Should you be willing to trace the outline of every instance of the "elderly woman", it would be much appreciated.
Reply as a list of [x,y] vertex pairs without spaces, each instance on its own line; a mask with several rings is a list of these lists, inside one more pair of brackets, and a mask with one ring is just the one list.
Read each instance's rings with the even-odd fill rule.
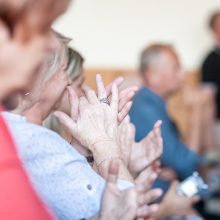
[[[51,112],[60,108],[63,98],[67,92],[67,88],[72,82],[65,71],[67,61],[63,42],[59,40],[58,46],[53,53],[58,54],[59,59],[52,59],[53,62],[46,62],[37,78],[33,83],[33,89],[28,92],[25,96],[21,97],[20,102],[15,114],[9,113],[5,114],[8,121],[16,138],[20,155],[34,185],[48,206],[56,215],[60,219],[81,219],[88,218],[94,215],[99,211],[101,199],[105,184],[104,180],[101,176],[107,178],[109,165],[114,158],[120,166],[118,186],[124,189],[132,186],[133,179],[124,163],[121,159],[121,153],[116,142],[118,109],[118,96],[117,87],[113,85],[111,107],[99,102],[97,97],[93,91],[89,91],[86,97],[79,99],[79,110],[80,118],[75,118],[73,123],[78,123],[79,130],[74,130],[74,138],[82,145],[87,147],[92,153],[99,169],[99,175],[93,171],[84,157],[79,154],[76,150],[57,134],[41,126],[42,122]],[[150,183],[155,179],[155,174],[146,183],[141,185],[141,191],[135,188],[137,195],[140,200],[137,205],[136,217],[149,215],[154,208],[144,206],[160,194],[160,190],[149,192],[151,196],[141,196],[149,190]],[[58,68],[53,69],[53,74],[49,74],[54,66]],[[94,119],[96,122],[97,128],[94,128]],[[105,125],[111,121],[111,126]],[[58,60],[60,65],[52,65],[57,63]],[[18,114],[27,116],[25,117],[19,116]],[[77,106],[77,102],[72,104]],[[58,57],[56,55],[51,58]]]

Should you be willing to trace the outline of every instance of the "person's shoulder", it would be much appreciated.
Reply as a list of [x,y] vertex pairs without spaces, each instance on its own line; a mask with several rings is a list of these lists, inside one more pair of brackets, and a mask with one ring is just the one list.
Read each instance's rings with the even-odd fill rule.
[[152,102],[153,98],[152,100],[152,95],[150,91],[147,87],[143,87],[141,88],[140,88],[138,92],[136,94],[133,99],[134,105],[137,104],[146,104],[150,102]]
[[205,64],[215,61],[216,59],[220,59],[220,55],[217,53],[215,49],[211,50],[205,57],[203,63],[203,65],[207,65]]

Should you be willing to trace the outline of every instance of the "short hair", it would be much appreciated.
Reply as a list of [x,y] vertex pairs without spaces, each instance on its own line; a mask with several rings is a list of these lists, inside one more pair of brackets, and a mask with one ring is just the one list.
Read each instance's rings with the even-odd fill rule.
[[141,53],[140,58],[139,67],[139,71],[142,75],[143,74],[148,70],[150,66],[155,60],[155,59],[159,57],[163,51],[173,51],[173,49],[172,45],[166,44],[155,43],[157,44],[153,44],[145,48],[144,49]]
[[218,17],[219,15],[220,17],[220,10],[217,11],[211,15],[209,22],[209,27],[213,30],[214,30],[215,24]]
[[80,74],[82,70],[84,61],[84,59],[81,54],[74,49],[70,47],[68,47],[68,62],[66,70],[68,75],[69,75],[72,80],[76,79]]

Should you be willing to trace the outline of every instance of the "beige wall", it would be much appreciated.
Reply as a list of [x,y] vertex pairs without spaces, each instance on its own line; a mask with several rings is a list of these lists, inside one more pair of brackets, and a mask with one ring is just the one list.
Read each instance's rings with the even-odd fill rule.
[[67,14],[60,18],[55,25],[55,28],[74,39],[73,45],[83,54],[86,59],[86,67],[134,68],[140,51],[143,46],[151,42],[160,41],[174,44],[178,50],[185,66],[189,69],[196,69],[199,65],[200,61],[207,49],[211,47],[213,40],[206,25],[206,21],[210,12],[216,9],[220,8],[220,0],[75,0]]

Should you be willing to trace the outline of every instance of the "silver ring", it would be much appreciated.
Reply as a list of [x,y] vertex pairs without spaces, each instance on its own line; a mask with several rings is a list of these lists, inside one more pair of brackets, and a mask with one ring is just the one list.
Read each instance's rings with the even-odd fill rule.
[[101,98],[99,101],[102,103],[104,103],[108,105],[110,105],[110,103],[108,99],[106,98]]

